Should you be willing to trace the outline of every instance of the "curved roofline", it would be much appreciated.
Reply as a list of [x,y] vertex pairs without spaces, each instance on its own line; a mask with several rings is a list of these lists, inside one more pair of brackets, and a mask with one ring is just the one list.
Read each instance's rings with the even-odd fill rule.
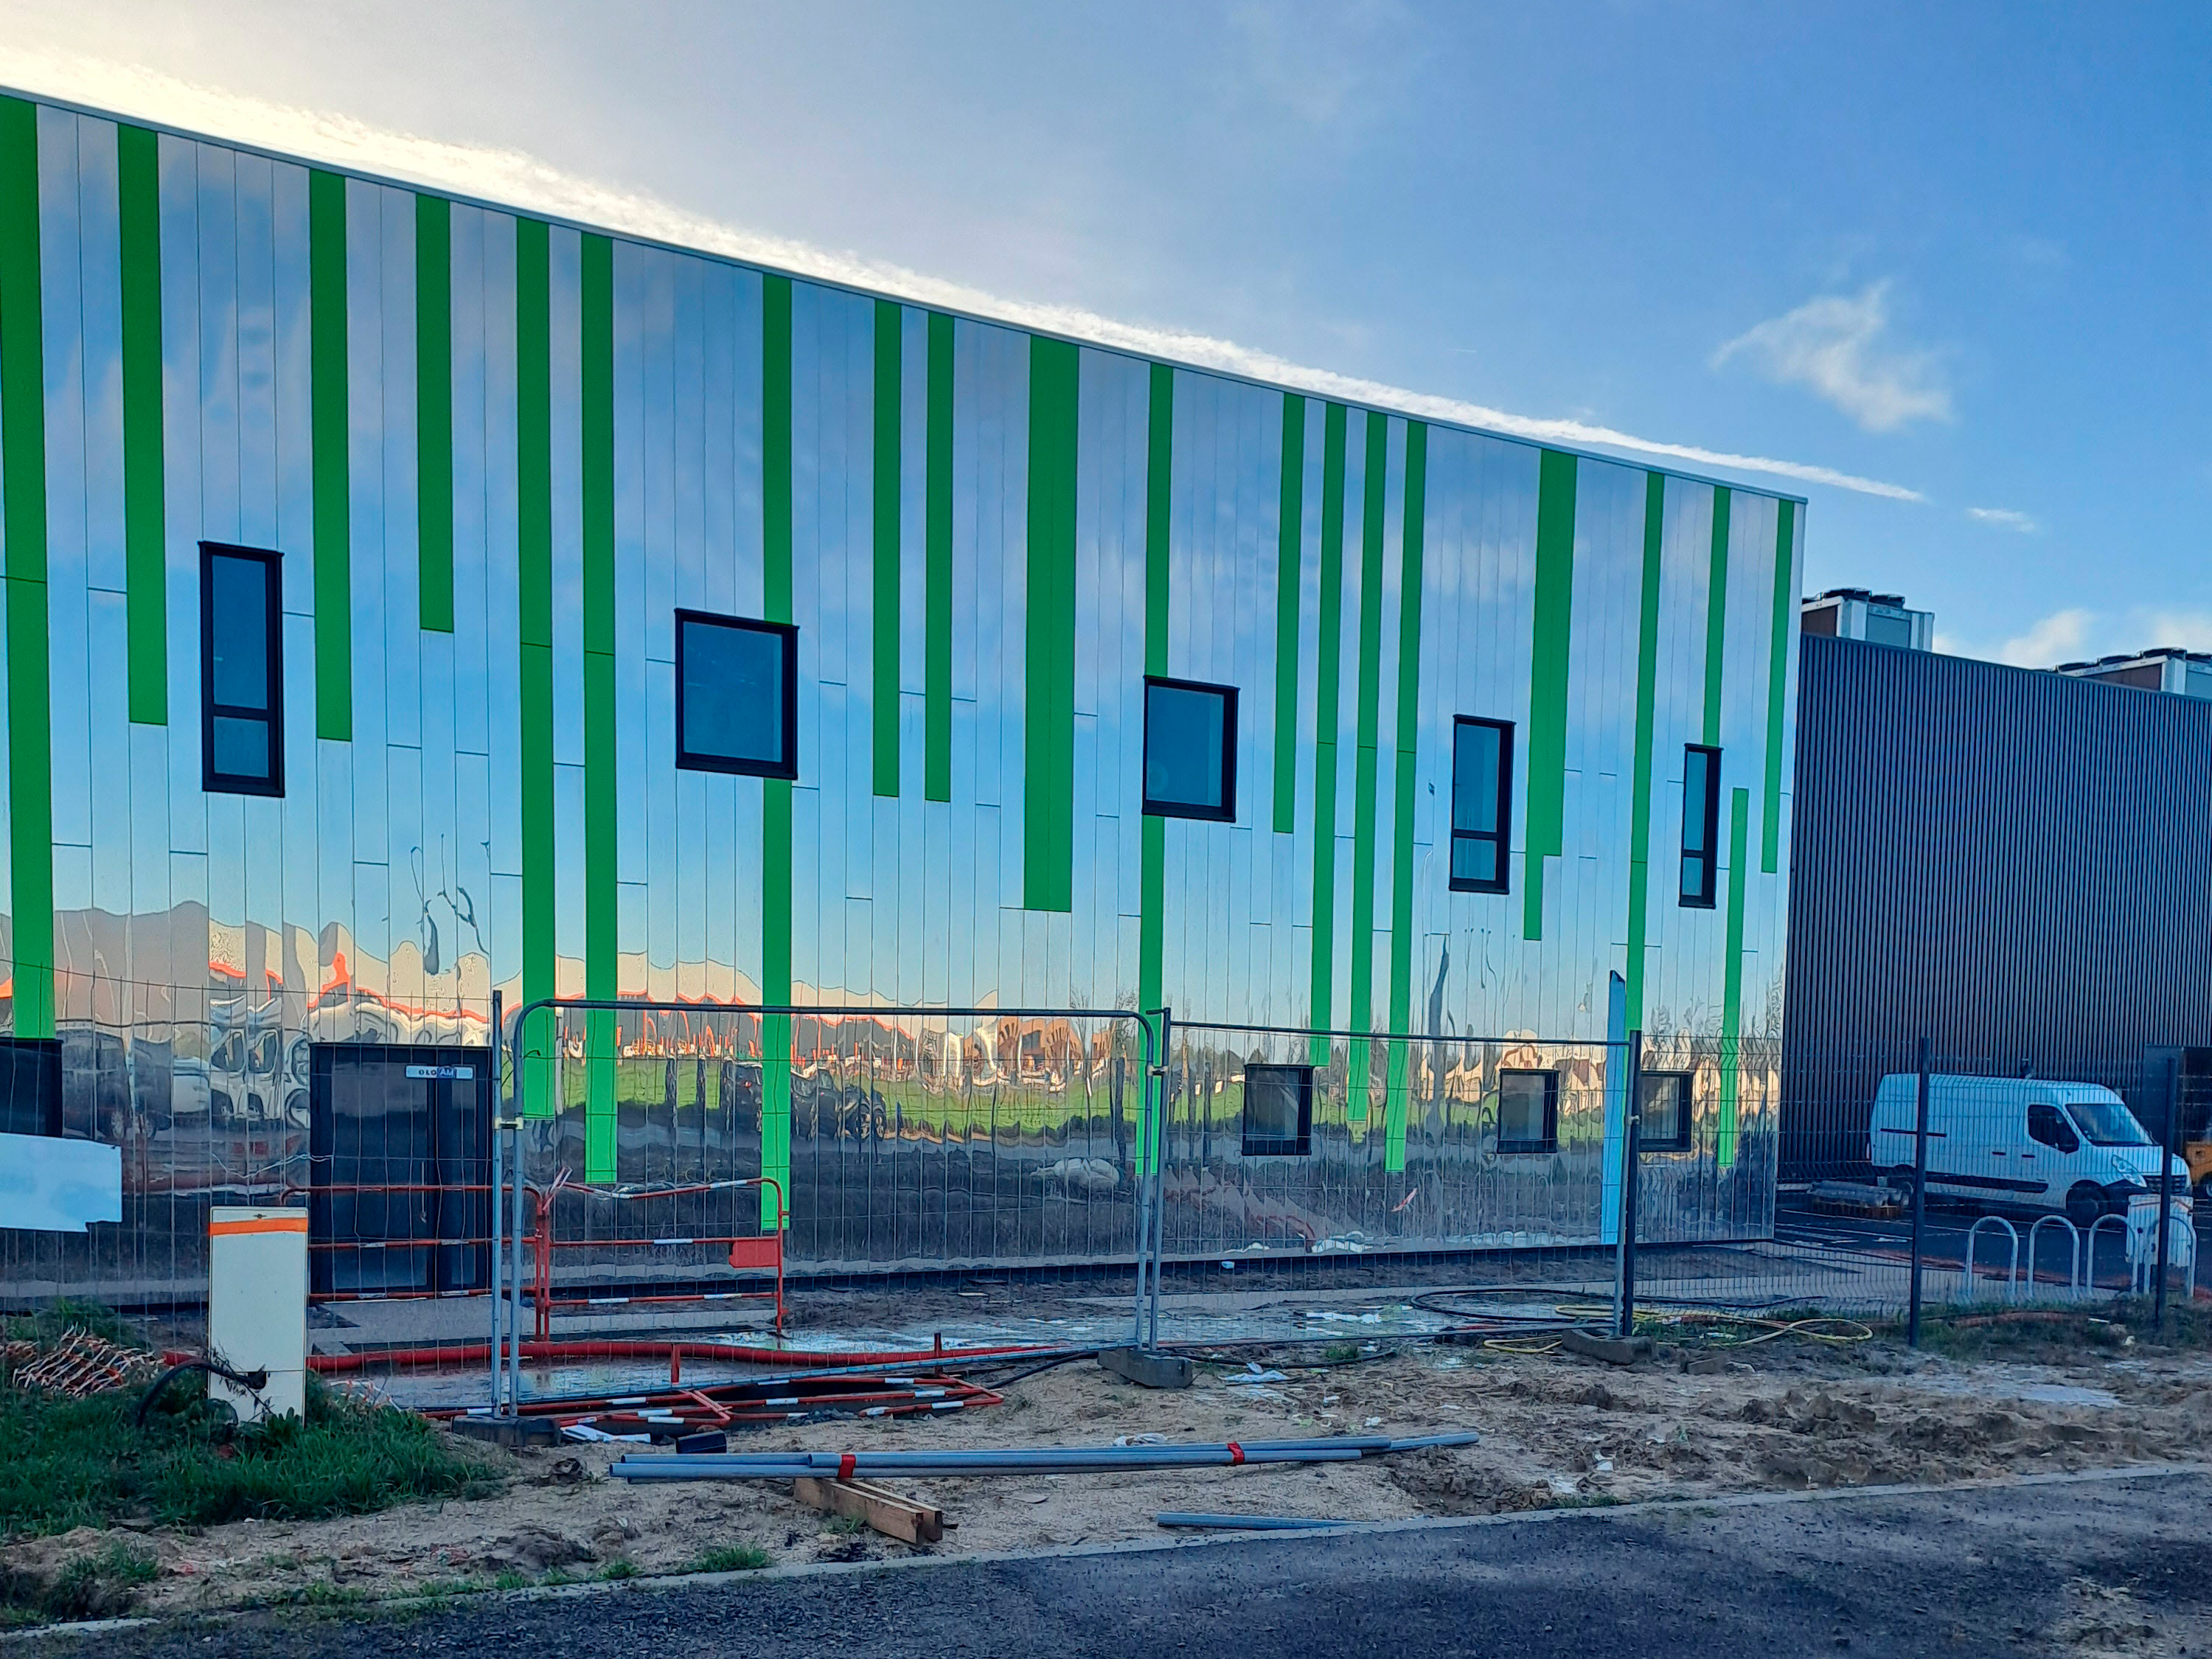
[[57,96],[0,84],[0,95],[114,124],[135,125],[191,143],[210,144],[288,165],[319,169],[371,185],[433,196],[470,207],[745,270],[872,300],[888,301],[983,325],[1000,328],[1229,382],[1380,414],[1436,428],[1646,472],[1807,507],[1808,496],[1722,477],[1640,462],[1593,448],[1553,442],[1443,417],[1419,414],[1385,404],[1334,396],[1249,374],[1147,352],[956,307],[925,301],[897,292],[678,243],[666,239],[538,210],[347,164],[318,161],[304,155]]

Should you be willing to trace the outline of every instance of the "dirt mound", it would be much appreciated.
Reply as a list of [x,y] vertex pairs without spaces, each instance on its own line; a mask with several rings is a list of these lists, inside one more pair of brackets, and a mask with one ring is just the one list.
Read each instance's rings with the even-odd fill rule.
[[1525,1479],[1486,1464],[1468,1451],[1455,1449],[1432,1449],[1394,1458],[1387,1465],[1390,1482],[1419,1502],[1425,1513],[1452,1516],[1522,1511],[1547,1506],[1557,1499],[1549,1485],[1531,1485]]

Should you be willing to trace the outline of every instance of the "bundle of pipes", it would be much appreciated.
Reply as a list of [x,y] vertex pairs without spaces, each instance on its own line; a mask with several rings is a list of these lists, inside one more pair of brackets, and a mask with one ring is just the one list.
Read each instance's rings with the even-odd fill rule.
[[609,1474],[628,1480],[779,1480],[896,1474],[953,1476],[1089,1471],[1125,1471],[1254,1464],[1346,1462],[1434,1447],[1467,1446],[1480,1440],[1474,1431],[1456,1431],[1412,1437],[1341,1437],[1262,1442],[1092,1447],[851,1452],[781,1451],[624,1458],[611,1465]]

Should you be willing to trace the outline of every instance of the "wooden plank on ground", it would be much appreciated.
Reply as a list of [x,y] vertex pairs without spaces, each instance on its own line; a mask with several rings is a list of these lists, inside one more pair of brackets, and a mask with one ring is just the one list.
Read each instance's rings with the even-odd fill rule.
[[793,1480],[794,1497],[810,1506],[861,1521],[884,1535],[916,1544],[940,1543],[945,1528],[942,1510],[920,1504],[874,1483],[800,1476]]

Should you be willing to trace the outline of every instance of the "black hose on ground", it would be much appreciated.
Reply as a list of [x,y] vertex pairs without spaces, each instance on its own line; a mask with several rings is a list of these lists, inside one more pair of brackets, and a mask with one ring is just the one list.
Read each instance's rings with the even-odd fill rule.
[[159,1397],[175,1379],[189,1372],[197,1371],[222,1377],[257,1394],[267,1387],[269,1377],[265,1370],[240,1372],[214,1360],[195,1359],[183,1362],[167,1369],[151,1384],[140,1401],[134,1421],[135,1429],[143,1431],[149,1412]]

